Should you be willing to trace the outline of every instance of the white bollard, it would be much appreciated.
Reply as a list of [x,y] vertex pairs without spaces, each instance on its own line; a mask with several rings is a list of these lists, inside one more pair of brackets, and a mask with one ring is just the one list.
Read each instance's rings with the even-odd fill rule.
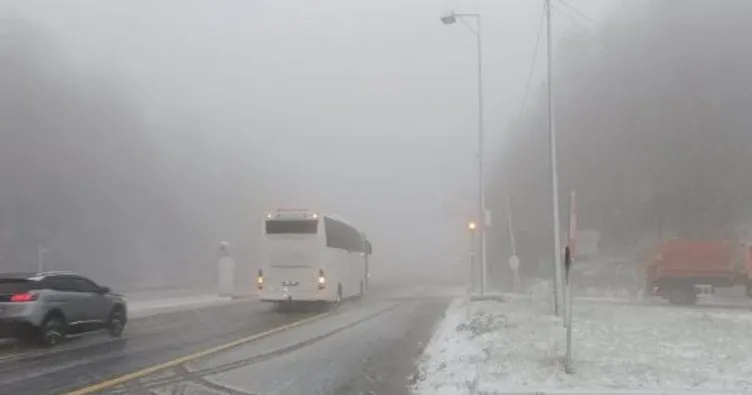
[[220,256],[217,264],[218,276],[217,275],[218,283],[218,294],[222,297],[232,297],[234,294],[234,277],[235,263],[229,254],[229,243],[223,241],[220,245]]

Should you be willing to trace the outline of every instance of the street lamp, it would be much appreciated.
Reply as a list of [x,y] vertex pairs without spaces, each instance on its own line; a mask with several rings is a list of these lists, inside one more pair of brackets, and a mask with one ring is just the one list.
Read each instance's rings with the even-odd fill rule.
[[472,27],[468,26],[475,35],[477,42],[477,77],[478,109],[477,123],[478,135],[478,219],[482,221],[480,225],[480,244],[481,266],[481,294],[485,293],[487,286],[486,241],[486,229],[488,226],[488,217],[485,206],[485,192],[483,164],[484,153],[483,110],[482,69],[482,45],[481,18],[480,14],[458,14],[453,11],[439,18],[444,25],[450,25],[456,23],[458,18],[474,18],[476,21],[476,30],[472,30]]
[[448,25],[456,23],[456,15],[452,12],[440,18],[443,24]]

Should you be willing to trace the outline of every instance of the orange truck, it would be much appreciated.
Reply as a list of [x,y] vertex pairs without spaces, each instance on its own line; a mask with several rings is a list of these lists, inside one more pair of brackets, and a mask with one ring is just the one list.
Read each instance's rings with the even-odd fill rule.
[[666,298],[671,304],[687,305],[696,304],[698,294],[714,292],[715,288],[745,285],[747,297],[752,297],[752,246],[726,241],[704,241],[672,240],[661,244],[647,266],[646,273],[646,292]]

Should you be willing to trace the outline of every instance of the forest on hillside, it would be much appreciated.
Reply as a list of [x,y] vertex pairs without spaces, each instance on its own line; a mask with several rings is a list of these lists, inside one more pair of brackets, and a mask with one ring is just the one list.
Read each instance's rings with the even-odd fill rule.
[[[745,32],[752,32],[752,3],[744,0],[702,1],[647,0],[628,2],[605,20],[588,20],[586,14],[571,12],[576,2],[552,2],[556,8],[552,18],[578,18],[582,27],[554,43],[554,107],[558,140],[559,192],[562,225],[566,227],[570,191],[576,191],[581,228],[598,229],[602,235],[601,251],[608,254],[631,254],[643,244],[666,234],[694,237],[716,237],[752,220],[752,165],[749,158],[752,151],[752,84],[748,75],[752,67],[752,50]],[[504,132],[506,136],[499,167],[495,169],[489,200],[495,213],[505,213],[504,196],[510,192],[515,230],[529,256],[552,256],[552,213],[546,85],[531,88],[528,108]],[[493,254],[504,263],[509,253],[509,235],[505,227],[494,227],[489,244]],[[538,62],[545,62],[545,50],[540,51]]]
[[[43,248],[45,269],[74,270],[114,285],[201,283],[213,281],[212,265],[220,240],[238,241],[237,237],[246,235],[252,216],[252,206],[263,193],[253,161],[253,147],[212,146],[205,137],[211,131],[203,129],[201,124],[179,119],[165,119],[158,123],[145,121],[134,98],[123,92],[104,75],[88,75],[77,70],[68,63],[50,33],[20,18],[0,19],[0,188],[0,271],[31,271],[36,269],[39,247]],[[248,239],[236,250],[248,255]]]

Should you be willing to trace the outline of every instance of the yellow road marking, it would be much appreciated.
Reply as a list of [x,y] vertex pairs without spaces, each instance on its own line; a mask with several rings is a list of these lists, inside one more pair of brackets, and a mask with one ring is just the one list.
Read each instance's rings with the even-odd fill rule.
[[174,359],[170,361],[152,366],[89,386],[70,392],[66,395],[83,395],[90,394],[110,388],[170,368],[213,354],[280,332],[289,329],[323,318],[331,314],[331,312],[327,312],[282,326],[257,334],[241,338],[228,343]]

